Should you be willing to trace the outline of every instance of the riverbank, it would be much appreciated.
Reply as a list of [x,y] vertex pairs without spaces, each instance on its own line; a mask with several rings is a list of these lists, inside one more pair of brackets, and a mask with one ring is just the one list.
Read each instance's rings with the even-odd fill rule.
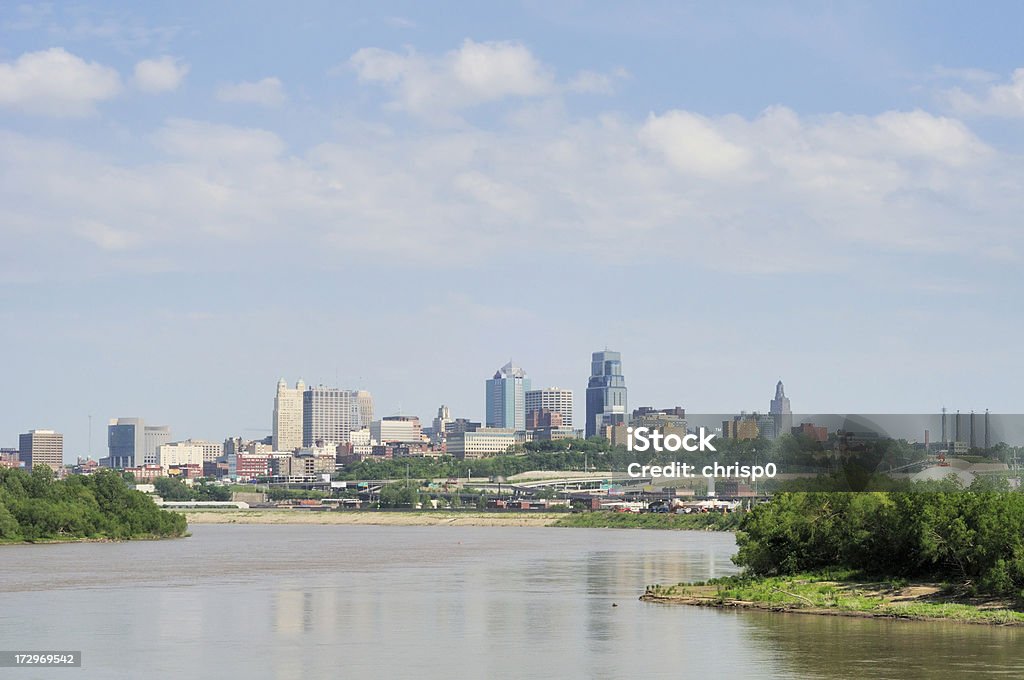
[[595,511],[582,513],[563,514],[553,525],[557,527],[580,528],[619,528],[677,530],[735,531],[738,527],[743,515],[739,513],[701,513],[685,514],[663,513],[630,513],[606,511]]
[[496,513],[474,512],[415,511],[406,512],[384,511],[313,511],[294,509],[255,509],[251,510],[190,510],[182,512],[189,524],[275,524],[429,526],[552,526],[564,514],[526,512],[518,513],[506,512]]
[[16,540],[0,539],[0,546],[41,545],[78,543],[123,543],[128,542],[173,540],[191,537],[187,531],[179,535],[143,535],[121,538],[99,537],[75,537],[57,538],[53,537],[28,540]]
[[849,572],[837,574],[802,574],[784,577],[762,578],[728,577],[699,584],[649,585],[640,600],[650,602],[724,608],[752,609],[803,614],[927,621],[950,621],[975,624],[1024,626],[1024,612],[1009,598],[969,597],[941,584],[919,582],[854,580]]

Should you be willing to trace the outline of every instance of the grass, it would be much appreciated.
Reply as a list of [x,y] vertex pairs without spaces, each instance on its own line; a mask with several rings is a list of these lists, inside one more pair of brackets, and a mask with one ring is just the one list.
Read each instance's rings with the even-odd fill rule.
[[674,514],[668,513],[623,513],[608,511],[594,511],[567,515],[553,525],[557,527],[586,528],[634,528],[676,530],[705,530],[732,531],[737,528],[742,517],[742,513],[723,514],[719,513]]
[[957,595],[954,588],[933,583],[909,583],[902,579],[879,580],[864,580],[860,574],[847,570],[834,570],[820,573],[807,573],[781,577],[752,578],[743,575],[722,578],[700,583],[649,586],[644,596],[648,600],[677,601],[688,604],[716,606],[734,606],[817,613],[829,613],[926,620],[944,620],[1002,625],[1024,625],[1024,612],[1010,600],[995,598],[968,598]]

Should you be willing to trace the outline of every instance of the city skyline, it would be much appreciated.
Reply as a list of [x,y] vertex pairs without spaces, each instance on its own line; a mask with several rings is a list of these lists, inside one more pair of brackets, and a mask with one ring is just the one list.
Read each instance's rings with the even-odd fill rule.
[[1010,413],[1024,410],[1015,386],[1024,235],[1017,226],[1022,209],[1021,58],[1011,49],[1024,8],[1008,2],[989,12],[925,3],[801,6],[645,4],[639,11],[595,4],[420,7],[403,3],[306,5],[289,9],[254,1],[249,12],[189,3],[164,6],[113,3],[16,3],[0,8],[0,238],[0,348],[12,392],[0,410],[0,433],[49,427],[65,433],[65,452],[84,453],[102,451],[101,423],[134,413],[198,438],[267,427],[265,387],[282,376],[373,391],[380,412],[430,414],[443,402],[458,414],[477,413],[480,377],[510,355],[547,384],[571,387],[583,402],[579,358],[607,344],[628,357],[631,402],[715,412],[763,407],[763,386],[784,377],[804,405],[818,412],[915,412],[958,403]]
[[[92,450],[92,458],[97,461],[105,455],[131,457],[131,465],[156,464],[156,447],[165,443],[189,444],[194,440],[217,443],[230,440],[242,433],[241,441],[257,441],[267,438],[273,441],[272,450],[290,450],[297,447],[279,447],[276,436],[282,395],[287,395],[289,400],[297,398],[298,412],[291,411],[287,417],[297,419],[304,432],[299,446],[308,448],[315,445],[316,436],[312,435],[312,413],[325,410],[322,406],[310,409],[308,403],[311,395],[328,396],[342,408],[329,418],[330,426],[317,425],[317,432],[326,427],[335,429],[338,435],[326,438],[334,444],[348,441],[347,430],[366,429],[382,419],[401,419],[407,416],[430,423],[431,418],[421,414],[375,412],[373,392],[322,384],[308,384],[301,378],[297,380],[295,388],[289,388],[283,377],[275,383],[276,391],[272,398],[273,408],[266,428],[222,428],[220,433],[200,435],[190,432],[179,437],[172,436],[173,425],[146,426],[144,417],[123,417],[109,418],[107,439],[113,443],[114,431],[119,428],[129,428],[132,433],[122,442],[118,441],[118,449],[125,449],[126,453],[117,453],[110,445]],[[522,411],[525,416],[527,394],[532,392],[539,404],[541,392],[571,393],[556,399],[573,404],[573,417],[578,419],[577,408],[584,411],[582,422],[586,422],[588,406],[585,398],[582,402],[572,399],[577,390],[569,388],[530,388],[531,382],[523,368],[510,361],[489,380],[485,397],[490,395],[490,384],[506,374],[520,377],[519,391],[522,396]],[[772,398],[763,400],[761,404],[742,408],[720,409],[721,414],[757,414],[775,419],[781,432],[792,426],[793,413],[782,380],[777,380]],[[613,370],[609,375],[621,377],[622,353],[606,349],[591,353],[591,374],[587,379],[586,387],[580,391],[585,395],[594,388],[595,371]],[[446,403],[433,408],[432,412],[437,413],[444,409],[454,418],[477,419],[486,426],[487,407],[486,398],[479,418],[477,412],[454,412]],[[624,403],[621,411],[617,409],[610,412],[624,415],[622,422],[628,422],[636,410],[659,409],[667,406],[641,399],[632,409]],[[712,423],[721,417],[714,409],[684,407],[688,413],[697,416],[703,423],[710,415]],[[71,463],[89,452],[70,449],[62,444],[65,463]],[[14,436],[23,437],[25,431],[56,432],[63,442],[64,435],[59,428],[32,427]],[[802,409],[797,412],[808,416],[815,413],[823,415],[840,413]],[[934,411],[920,410],[914,412],[937,417],[942,408]],[[614,386],[625,393],[627,386],[617,381]],[[18,450],[14,447],[0,444],[0,449]],[[247,433],[259,432],[261,436],[243,436]],[[964,410],[963,415],[973,414],[974,410]],[[575,427],[579,431],[586,435],[583,427]],[[954,413],[959,417],[961,411],[957,408]]]

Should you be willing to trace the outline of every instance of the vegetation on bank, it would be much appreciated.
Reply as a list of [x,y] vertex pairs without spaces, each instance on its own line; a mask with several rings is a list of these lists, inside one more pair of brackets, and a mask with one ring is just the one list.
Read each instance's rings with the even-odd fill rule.
[[882,581],[866,579],[863,574],[846,570],[839,570],[759,578],[744,576],[725,577],[702,583],[649,587],[643,599],[655,601],[664,600],[711,606],[738,606],[766,609],[928,620],[935,619],[1003,625],[1024,625],[1024,612],[1008,608],[1007,602],[991,598],[967,598],[953,587],[911,583],[901,579]]
[[738,551],[732,560],[745,569],[741,575],[698,584],[649,587],[643,599],[680,601],[689,604],[754,607],[826,613],[860,613],[865,615],[947,619],[987,623],[1024,624],[1024,493],[955,490],[935,492],[782,492],[744,515],[736,532]]
[[743,513],[701,513],[685,514],[663,513],[632,513],[605,511],[594,511],[569,514],[559,519],[553,526],[576,528],[633,528],[656,529],[734,531],[739,527]]
[[223,486],[199,481],[190,486],[182,480],[177,478],[159,477],[153,481],[157,493],[164,501],[231,501],[231,491]]
[[753,576],[778,576],[825,569],[846,568],[877,576],[946,581],[961,585],[968,593],[1012,596],[1024,600],[1024,493],[955,491],[935,493],[889,492],[859,493],[782,493],[746,514],[737,533],[738,554],[733,559]]
[[52,540],[165,538],[184,536],[187,526],[184,516],[162,510],[146,495],[132,489],[120,475],[111,471],[100,471],[90,476],[74,475],[57,481],[49,467],[37,466],[30,473],[20,469],[0,468],[0,542],[28,542]]

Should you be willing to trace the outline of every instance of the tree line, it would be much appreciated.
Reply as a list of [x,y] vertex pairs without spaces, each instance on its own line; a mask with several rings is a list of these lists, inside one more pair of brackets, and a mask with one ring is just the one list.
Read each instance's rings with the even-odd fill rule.
[[15,468],[0,468],[0,541],[11,542],[56,539],[94,538],[122,539],[183,536],[188,525],[183,515],[162,510],[146,495],[135,490],[116,472],[103,470],[89,476],[73,475],[63,480],[55,480],[51,468],[37,465],[31,472]]
[[946,485],[952,490],[941,490],[943,482],[923,486],[927,491],[884,491],[857,493],[823,492],[782,492],[745,515],[737,533],[738,552],[733,560],[755,576],[774,576],[837,568],[854,569],[871,576],[928,579],[958,584],[968,592],[1024,598],[1024,494],[982,490],[956,490],[953,484]]

